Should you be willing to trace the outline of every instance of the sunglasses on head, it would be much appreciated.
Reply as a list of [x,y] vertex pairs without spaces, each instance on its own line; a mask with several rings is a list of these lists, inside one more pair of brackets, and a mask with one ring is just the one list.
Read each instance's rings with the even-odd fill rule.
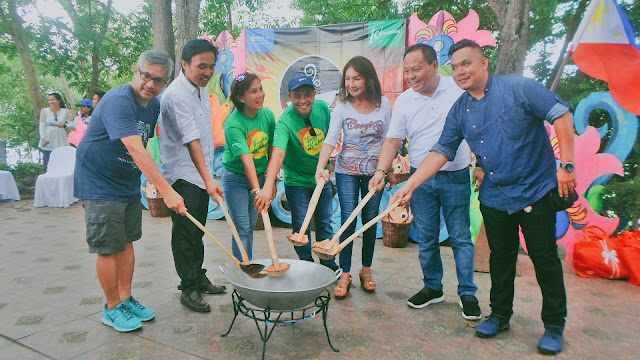
[[304,119],[304,121],[305,125],[309,128],[309,132],[311,136],[315,137],[317,135],[314,128],[311,123],[310,119],[308,117]]
[[241,74],[237,75],[236,80],[239,82],[243,81],[245,78],[247,74],[253,74],[249,71],[245,71],[244,73],[239,73]]

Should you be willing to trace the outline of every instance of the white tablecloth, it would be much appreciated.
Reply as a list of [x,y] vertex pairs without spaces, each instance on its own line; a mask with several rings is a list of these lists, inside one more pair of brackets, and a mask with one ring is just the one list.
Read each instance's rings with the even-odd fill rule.
[[11,172],[7,171],[0,171],[0,200],[20,200],[20,196],[18,190],[18,189],[13,176]]

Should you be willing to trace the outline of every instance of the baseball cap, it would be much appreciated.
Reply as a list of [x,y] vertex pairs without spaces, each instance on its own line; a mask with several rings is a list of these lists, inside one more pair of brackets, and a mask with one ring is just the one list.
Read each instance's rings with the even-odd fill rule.
[[311,86],[314,90],[315,88],[312,78],[309,76],[305,74],[301,73],[295,73],[291,79],[289,80],[288,85],[289,91],[295,90],[301,86],[306,85]]
[[92,107],[93,105],[92,101],[89,99],[84,99],[76,106],[87,106]]

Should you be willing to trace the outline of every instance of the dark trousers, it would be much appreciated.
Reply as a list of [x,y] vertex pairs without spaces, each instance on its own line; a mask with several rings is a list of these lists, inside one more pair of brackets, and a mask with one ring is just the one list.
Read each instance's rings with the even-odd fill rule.
[[[204,255],[203,232],[186,217],[171,211],[172,227],[172,233],[171,244],[176,271],[181,279],[181,285],[177,288],[184,291],[189,290],[196,289],[198,283],[205,275],[206,270],[202,269]],[[185,205],[191,215],[205,225],[208,212],[209,196],[206,191],[193,184],[183,180],[178,180],[171,185],[175,191],[183,197]]]
[[522,229],[529,256],[533,263],[538,283],[541,289],[543,300],[541,317],[545,326],[564,326],[567,314],[566,299],[562,265],[558,255],[555,233],[556,213],[551,207],[547,195],[532,205],[530,213],[523,210],[510,214],[479,204],[483,216],[490,250],[490,272],[492,284],[490,295],[492,312],[508,318],[513,314],[514,284],[519,246],[519,225]]

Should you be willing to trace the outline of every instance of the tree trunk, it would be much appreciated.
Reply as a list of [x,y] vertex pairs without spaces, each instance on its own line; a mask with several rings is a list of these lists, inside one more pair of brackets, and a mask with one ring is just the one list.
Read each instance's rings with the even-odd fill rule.
[[[492,8],[498,17],[500,24],[499,34],[500,38],[496,63],[495,73],[499,74],[516,73],[522,73],[524,59],[528,46],[529,14],[530,4],[528,0],[512,0],[507,5],[505,0],[489,2]],[[504,13],[504,17],[499,15]],[[524,51],[521,50],[524,46]],[[498,9],[494,8],[496,5]]]
[[153,40],[153,49],[165,50],[169,55],[171,59],[175,62],[175,39],[174,35],[171,5],[171,0],[151,0],[152,12]]
[[37,126],[39,122],[39,115],[40,111],[43,107],[43,103],[38,80],[34,65],[26,39],[25,30],[21,19],[17,12],[16,0],[9,0],[6,14],[2,8],[0,8],[0,19],[14,43],[16,47],[24,69],[28,89],[31,100],[31,105],[33,110],[34,126]]
[[228,19],[228,28],[230,33],[233,34],[233,28],[232,11],[230,2],[225,4],[226,7]]
[[581,0],[577,8],[575,13],[572,17],[568,24],[566,24],[566,35],[565,40],[558,59],[552,71],[546,81],[546,86],[551,87],[555,78],[560,70],[561,72],[561,66],[567,50],[569,44],[575,35],[575,33],[586,10],[589,0]]
[[97,40],[93,43],[91,60],[92,62],[92,75],[90,83],[87,92],[87,97],[91,97],[95,92],[98,88],[100,76],[101,52],[102,44],[108,30],[108,25],[110,18],[113,0],[108,0],[106,6],[104,18],[97,35]]
[[[177,35],[177,49],[176,58],[181,60],[182,49],[187,42],[191,40],[196,39],[197,35],[199,19],[199,12],[200,0],[176,0],[176,13]],[[175,65],[174,78],[178,74],[181,69],[181,61],[176,61]]]

